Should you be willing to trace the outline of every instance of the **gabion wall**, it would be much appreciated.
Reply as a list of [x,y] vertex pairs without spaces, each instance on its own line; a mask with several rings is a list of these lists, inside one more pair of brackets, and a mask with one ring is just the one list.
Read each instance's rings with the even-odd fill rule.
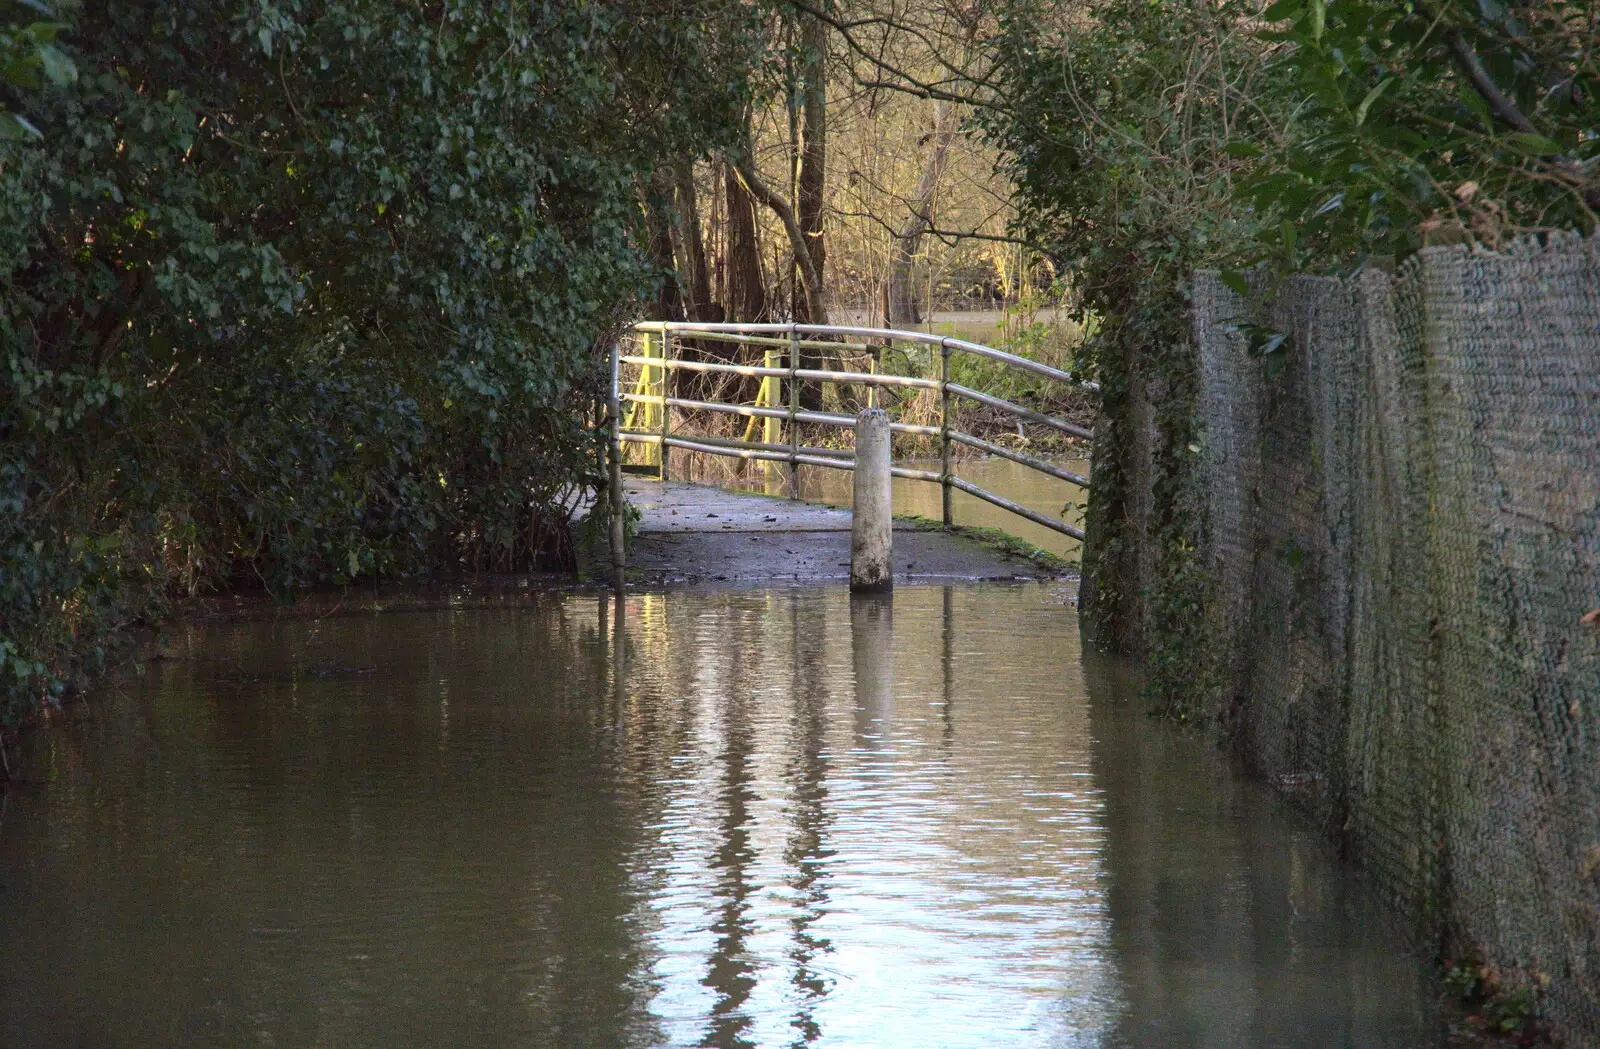
[[[1494,254],[1453,247],[1423,250],[1395,276],[1369,271],[1350,281],[1292,279],[1270,300],[1237,296],[1213,273],[1197,273],[1194,302],[1200,369],[1205,518],[1202,545],[1215,579],[1210,611],[1239,748],[1275,784],[1329,822],[1380,886],[1426,929],[1446,930],[1479,947],[1510,982],[1549,980],[1541,1011],[1571,1045],[1600,1046],[1600,621],[1600,508],[1600,239],[1564,236]],[[1267,332],[1290,335],[1280,351],[1260,355]]]

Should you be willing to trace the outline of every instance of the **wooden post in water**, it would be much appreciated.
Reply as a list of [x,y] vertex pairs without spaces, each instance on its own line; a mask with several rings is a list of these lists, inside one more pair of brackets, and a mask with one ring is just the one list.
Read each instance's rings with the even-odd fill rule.
[[856,421],[850,585],[851,592],[882,592],[892,589],[892,533],[891,432],[889,418],[882,409],[871,408],[860,413]]

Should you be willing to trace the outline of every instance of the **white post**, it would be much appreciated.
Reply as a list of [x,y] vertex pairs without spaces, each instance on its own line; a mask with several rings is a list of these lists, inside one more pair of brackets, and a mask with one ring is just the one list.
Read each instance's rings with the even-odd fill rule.
[[853,592],[882,592],[892,589],[892,519],[890,422],[884,410],[873,408],[859,413],[855,427],[855,452],[850,587]]

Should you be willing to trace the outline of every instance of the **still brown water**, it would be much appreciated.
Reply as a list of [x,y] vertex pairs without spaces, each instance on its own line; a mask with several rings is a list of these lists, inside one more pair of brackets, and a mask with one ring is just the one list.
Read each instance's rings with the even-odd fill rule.
[[1236,778],[1206,741],[1140,715],[1125,667],[1083,651],[1066,595],[1046,587],[903,588],[889,600],[853,600],[841,589],[661,593],[627,598],[550,593],[514,609],[191,626],[166,641],[174,656],[67,726],[27,738],[33,784],[6,791],[0,815],[0,1044],[11,1049],[78,1046],[841,1047],[927,1049],[1094,1046],[1393,1047],[1433,1044],[1427,980],[1396,934],[1396,923],[1261,786]]

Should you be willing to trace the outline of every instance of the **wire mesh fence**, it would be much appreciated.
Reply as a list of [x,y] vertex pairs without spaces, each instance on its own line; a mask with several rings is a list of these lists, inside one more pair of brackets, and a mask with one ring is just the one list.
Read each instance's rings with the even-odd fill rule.
[[[1478,946],[1511,984],[1547,984],[1542,1012],[1571,1044],[1600,1045],[1600,615],[1600,374],[1600,239],[1573,236],[1520,244],[1503,254],[1430,248],[1407,262],[1396,277],[1370,270],[1349,281],[1298,277],[1269,295],[1239,296],[1214,273],[1197,273],[1194,298],[1203,439],[1204,550],[1214,575],[1210,618],[1243,752],[1275,783],[1329,822],[1386,893],[1423,924]],[[1273,353],[1263,331],[1288,335]]]

